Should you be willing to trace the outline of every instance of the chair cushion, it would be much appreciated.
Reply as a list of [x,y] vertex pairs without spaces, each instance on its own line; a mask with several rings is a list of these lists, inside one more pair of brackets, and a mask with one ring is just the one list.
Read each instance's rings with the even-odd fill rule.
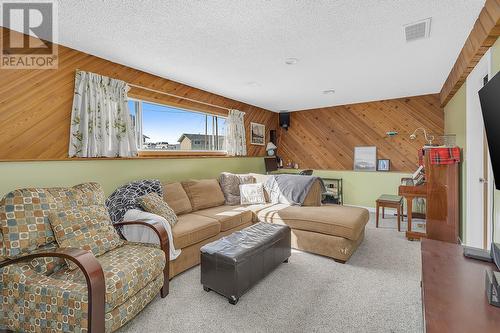
[[[56,212],[54,211],[50,212],[49,219],[57,241],[60,247],[68,247],[79,248],[91,252],[97,257],[124,244],[112,224],[107,210],[104,205],[92,205],[90,206],[80,207]],[[67,260],[70,269],[75,269],[78,267],[72,262]]]
[[171,207],[159,196],[155,193],[150,193],[146,195],[139,198],[138,201],[142,208],[147,212],[158,215],[162,217],[173,227],[177,222],[177,217],[175,213]]
[[182,184],[190,200],[193,211],[223,205],[225,201],[224,195],[222,191],[218,181],[215,179],[205,179],[201,180],[193,180],[183,181]]
[[175,247],[181,249],[209,238],[220,233],[220,223],[215,219],[192,213],[178,216],[178,222],[172,229]]
[[302,230],[337,236],[353,240],[357,239],[367,223],[369,219],[369,215],[368,210],[362,208],[336,205],[326,205],[318,207],[291,206],[284,204],[278,204],[257,212],[259,220],[264,222],[273,223],[285,224],[294,229]]
[[222,172],[219,178],[220,186],[224,195],[226,205],[240,205],[240,190],[239,186],[243,184],[248,184],[255,183],[255,179],[253,176],[245,174],[234,174],[226,172]]
[[163,184],[163,198],[167,203],[174,211],[176,215],[185,214],[191,212],[193,208],[192,209],[191,203],[188,196],[185,191],[181,183],[176,182],[174,183],[169,183]]
[[[125,242],[124,245],[106,253],[97,258],[102,267],[104,273],[106,290],[106,304],[105,309],[106,313],[112,310],[123,303],[136,294],[163,273],[163,269],[166,262],[164,252],[157,247]],[[79,269],[75,270],[66,269],[56,272],[49,277],[77,283],[86,284],[84,276]]]
[[98,183],[86,183],[68,188],[27,188],[15,190],[5,195],[0,202],[0,224],[3,236],[4,255],[12,259],[29,253],[41,246],[48,244],[55,241],[54,235],[48,217],[50,211],[61,210],[90,205],[104,204],[104,194],[102,189]]
[[244,206],[229,206],[225,205],[223,206],[209,208],[194,212],[193,214],[199,215],[211,218],[217,220],[220,224],[220,231],[223,232],[232,229],[236,227],[247,223],[252,222],[252,212],[249,210],[244,208]]

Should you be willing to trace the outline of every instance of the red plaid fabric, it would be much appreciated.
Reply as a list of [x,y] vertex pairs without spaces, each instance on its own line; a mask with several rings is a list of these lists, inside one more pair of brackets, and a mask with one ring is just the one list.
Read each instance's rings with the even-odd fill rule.
[[457,146],[453,148],[431,148],[427,150],[430,155],[430,163],[434,165],[443,165],[459,163],[460,161],[460,150]]

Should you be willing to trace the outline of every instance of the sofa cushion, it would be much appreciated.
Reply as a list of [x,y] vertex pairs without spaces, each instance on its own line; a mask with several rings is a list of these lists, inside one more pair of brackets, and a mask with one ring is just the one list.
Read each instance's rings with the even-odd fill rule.
[[43,246],[55,241],[54,235],[48,219],[50,211],[74,208],[81,206],[100,204],[104,204],[104,195],[102,189],[98,183],[87,183],[68,188],[27,188],[15,190],[5,195],[0,202],[0,224],[3,236],[4,255],[12,259],[31,252],[41,246]]
[[[112,310],[126,301],[131,297],[135,295],[159,276],[163,274],[163,269],[166,262],[164,252],[160,249],[153,246],[146,246],[139,244],[125,242],[125,244],[97,258],[97,261],[100,263],[104,273],[106,290],[105,295],[106,302],[105,309],[106,313]],[[51,278],[73,282],[77,283],[86,284],[84,276],[80,270],[69,270],[67,269],[58,271],[50,276]]]
[[361,208],[336,205],[326,205],[318,207],[291,206],[284,204],[278,204],[264,209],[258,212],[258,217],[260,221],[271,223],[285,224],[294,229],[309,231],[342,237],[353,240],[357,240],[369,219],[369,215],[368,210]]
[[215,179],[204,179],[202,180],[193,180],[183,181],[182,184],[190,200],[193,211],[223,205],[225,201],[225,199],[218,181]]
[[269,208],[277,204],[270,203],[266,202],[268,203],[263,204],[245,205],[240,206],[245,208],[244,209],[251,211],[256,215],[262,210]]
[[192,208],[190,200],[181,183],[177,182],[172,183],[167,183],[163,184],[163,198],[167,203],[174,211],[176,215],[186,214],[192,211]]
[[246,174],[234,174],[226,172],[222,172],[219,178],[220,185],[225,198],[225,205],[240,205],[240,185],[244,184],[248,184],[255,183],[255,179],[253,176]]
[[209,238],[216,235],[220,232],[220,223],[215,219],[192,213],[178,216],[178,222],[172,229],[175,247],[181,249]]
[[[92,205],[90,206],[80,207],[67,210],[49,212],[49,219],[58,244],[63,248],[68,247],[79,248],[91,252],[97,257],[123,244],[123,242],[112,224],[107,210],[104,205]],[[67,259],[70,269],[76,269],[77,265]]]
[[177,222],[177,217],[175,213],[171,207],[159,196],[155,193],[150,193],[139,198],[138,197],[138,202],[145,211],[162,217],[173,227]]
[[226,231],[247,223],[252,222],[252,212],[249,210],[244,208],[244,206],[231,206],[225,205],[216,207],[204,209],[193,213],[199,215],[211,218],[216,220],[221,224],[220,230],[221,232]]

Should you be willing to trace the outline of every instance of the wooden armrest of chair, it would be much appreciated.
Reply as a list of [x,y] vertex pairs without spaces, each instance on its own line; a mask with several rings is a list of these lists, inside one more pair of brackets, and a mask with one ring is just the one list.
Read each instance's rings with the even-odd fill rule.
[[170,252],[170,248],[167,231],[161,222],[143,221],[137,220],[139,221],[126,221],[117,223],[113,223],[116,227],[128,225],[140,225],[148,227],[152,229],[157,234],[160,243],[160,247],[163,251],[166,259],[166,263],[164,269],[164,282],[163,286],[160,291],[161,293],[161,297],[163,298],[167,296],[169,292],[169,268]]
[[36,258],[49,257],[56,257],[70,260],[76,264],[83,273],[86,279],[88,292],[89,310],[88,328],[89,332],[96,333],[105,332],[105,283],[103,270],[100,264],[92,253],[81,249],[71,248],[59,248],[52,251],[42,252],[30,254],[19,258],[13,259],[0,263],[0,268],[13,264],[18,263]]

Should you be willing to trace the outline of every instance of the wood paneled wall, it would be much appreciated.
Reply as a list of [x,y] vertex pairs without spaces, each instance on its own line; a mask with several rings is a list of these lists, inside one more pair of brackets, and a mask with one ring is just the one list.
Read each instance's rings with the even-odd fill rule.
[[481,12],[460,53],[450,73],[441,90],[440,95],[441,105],[444,107],[460,88],[465,81],[467,77],[490,47],[495,43],[500,34],[500,0],[486,0],[485,5]]
[[[67,160],[71,111],[72,105],[75,73],[77,69],[88,71],[115,78],[134,84],[187,97],[209,103],[246,112],[245,120],[249,142],[250,122],[262,123],[266,125],[266,134],[271,129],[276,129],[278,121],[277,114],[269,111],[153,75],[63,46],[59,46],[59,64],[57,70],[0,70],[0,160]],[[223,115],[228,114],[225,110],[149,92],[134,87],[129,93],[131,97]],[[248,156],[262,156],[266,154],[265,147],[248,144]],[[1,28],[3,37],[8,33],[9,29]],[[23,34],[18,34],[21,39]]]
[[[278,154],[285,162],[292,161],[298,163],[300,168],[343,170],[353,170],[354,146],[377,146],[377,154],[379,159],[391,159],[391,171],[400,171],[411,172],[416,168],[418,159],[417,155],[418,149],[422,147],[425,142],[422,133],[418,133],[417,139],[413,141],[409,139],[409,135],[418,127],[424,127],[435,135],[442,135],[444,128],[444,113],[440,105],[439,95],[427,95],[423,96],[323,108],[296,112],[291,112],[291,125],[288,131],[281,129],[278,144]],[[397,136],[389,138],[386,134],[387,130],[400,132]]]

